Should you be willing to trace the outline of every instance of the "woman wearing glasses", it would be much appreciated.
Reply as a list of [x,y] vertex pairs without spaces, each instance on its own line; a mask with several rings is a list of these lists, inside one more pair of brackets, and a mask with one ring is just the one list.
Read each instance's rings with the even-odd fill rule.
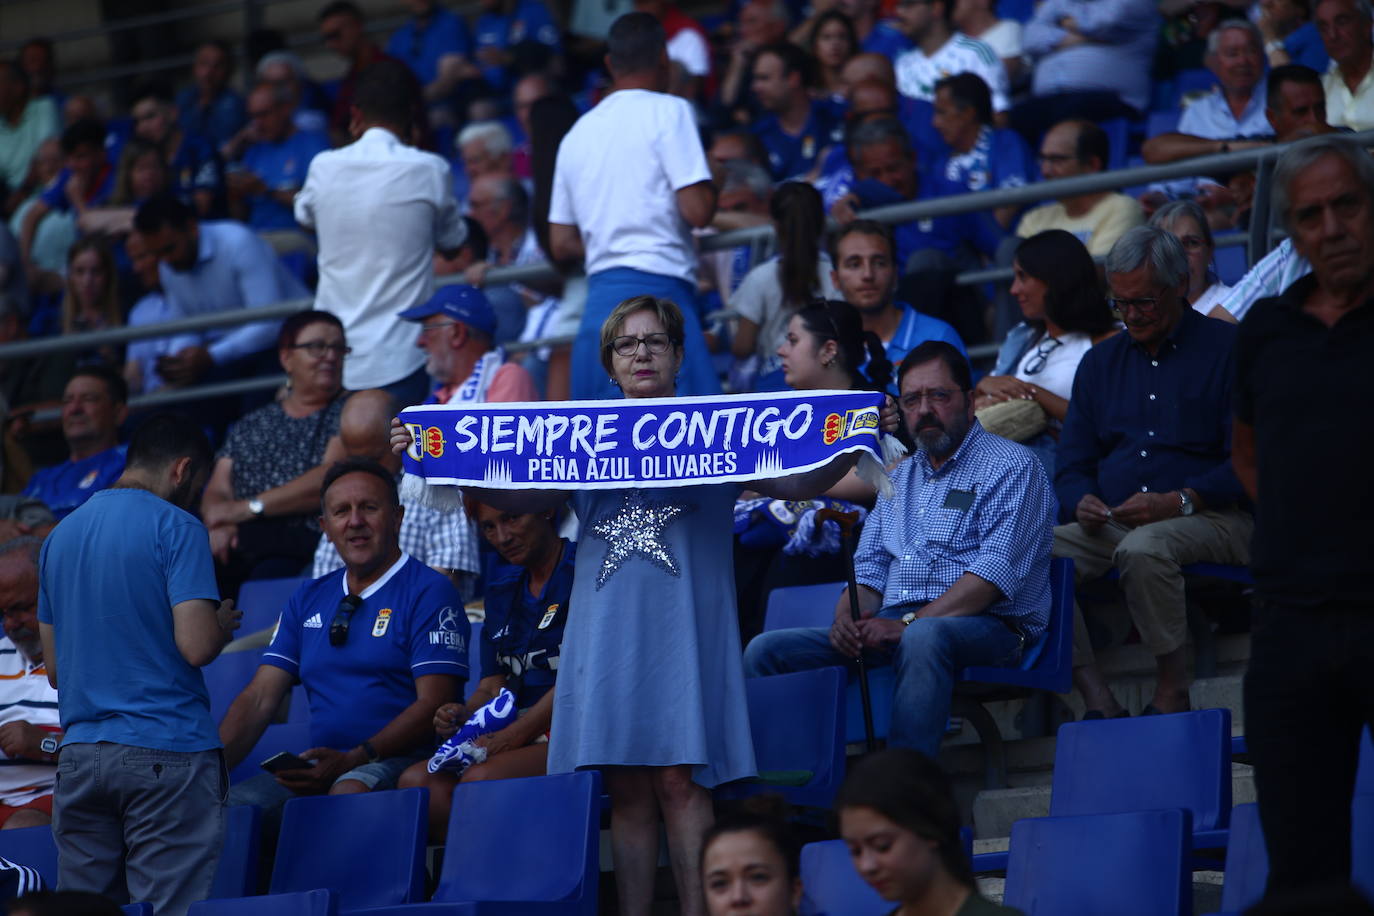
[[1220,304],[1231,288],[1217,278],[1213,265],[1215,245],[1205,212],[1195,200],[1185,199],[1170,202],[1160,207],[1150,219],[1149,224],[1163,229],[1178,238],[1186,252],[1189,268],[1189,286],[1185,297],[1195,310],[1210,317],[1234,323],[1238,320]]
[[[660,820],[665,828],[682,915],[699,916],[704,910],[698,861],[704,834],[714,819],[710,788],[725,782],[753,776],[756,769],[744,695],[742,658],[737,629],[730,532],[739,484],[562,492],[473,489],[474,498],[510,513],[544,512],[568,501],[582,524],[568,618],[561,651],[548,756],[549,773],[601,767],[612,804],[611,827],[620,913],[630,915],[651,912]],[[618,304],[600,328],[600,363],[625,398],[674,398],[684,357],[684,318],[672,301],[637,295]],[[783,499],[808,499],[836,484],[856,462],[847,456],[808,474],[749,483],[760,494]],[[393,425],[393,450],[405,449],[411,438],[397,421]]]
[[980,410],[1002,402],[1018,399],[1033,401],[1042,408],[1048,422],[1046,430],[1023,443],[1037,453],[1052,479],[1054,471],[1054,450],[1058,432],[1067,413],[1070,393],[1079,361],[1093,345],[1117,332],[1118,328],[1101,290],[1096,267],[1085,246],[1071,233],[1058,229],[1041,232],[1020,242],[1015,253],[1011,291],[1025,319],[1008,333],[997,358],[993,373],[981,379],[975,389],[975,407]]
[[319,537],[319,491],[324,472],[326,450],[336,437],[343,403],[342,364],[347,352],[343,328],[336,316],[322,311],[303,311],[284,320],[278,339],[278,358],[288,377],[284,397],[245,415],[230,428],[202,500],[202,515],[208,529],[225,598],[236,594],[239,585],[248,579],[295,576],[310,565]]

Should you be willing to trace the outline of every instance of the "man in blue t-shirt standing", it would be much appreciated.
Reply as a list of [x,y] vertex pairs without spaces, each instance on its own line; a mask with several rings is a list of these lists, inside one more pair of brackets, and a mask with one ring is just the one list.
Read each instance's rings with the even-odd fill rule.
[[331,466],[322,484],[322,525],[346,566],[303,585],[288,602],[255,676],[226,712],[219,731],[231,769],[248,756],[294,682],[304,686],[310,709],[310,748],[298,752],[312,766],[261,774],[233,787],[230,804],[259,804],[272,825],[285,802],[296,795],[354,793],[394,788],[403,769],[432,752],[432,719],[440,705],[460,699],[468,673],[469,625],[461,599],[448,578],[401,551],[398,538],[402,514],[394,476],[380,465],[367,459],[349,459]]
[[71,457],[61,464],[35,471],[22,495],[44,501],[59,522],[95,493],[112,485],[125,469],[125,448],[117,443],[118,430],[127,415],[127,384],[120,374],[104,366],[94,365],[77,369],[64,389],[61,418],[62,429]]
[[206,528],[188,511],[207,481],[214,454],[199,427],[183,419],[162,414],[143,423],[129,446],[127,468],[110,489],[95,495],[49,534],[39,558],[39,623],[48,680],[59,689],[59,713],[64,731],[54,795],[53,830],[59,853],[59,884],[63,889],[96,892],[117,900],[150,901],[157,913],[178,916],[210,892],[221,844],[223,802],[227,778],[200,668],[215,659],[238,626],[241,613],[219,598]]

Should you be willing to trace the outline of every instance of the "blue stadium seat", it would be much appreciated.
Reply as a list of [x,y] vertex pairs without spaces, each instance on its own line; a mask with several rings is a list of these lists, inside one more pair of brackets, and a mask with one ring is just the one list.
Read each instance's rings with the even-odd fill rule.
[[258,742],[238,766],[229,773],[232,785],[263,772],[261,762],[282,751],[298,753],[314,746],[310,740],[308,720],[269,725]]
[[1355,795],[1374,795],[1374,737],[1369,728],[1365,728],[1361,742],[1359,762],[1356,779]]
[[58,866],[58,853],[50,826],[35,826],[0,831],[0,856],[12,862],[35,869],[49,888],[57,888]]
[[292,577],[288,578],[249,580],[242,585],[237,604],[244,614],[239,635],[246,635],[273,626],[278,619],[288,600],[303,583],[310,581],[309,577]]
[[1132,124],[1130,120],[1124,117],[1102,120],[1099,125],[1106,134],[1109,142],[1109,160],[1107,166],[1107,170],[1118,170],[1126,167],[1130,154],[1130,136]]
[[762,793],[779,793],[793,805],[828,808],[845,775],[843,703],[846,675],[842,668],[833,667],[745,680],[745,689],[759,778],[720,786],[715,793],[717,799],[739,799]]
[[139,902],[137,903],[132,903],[121,906],[121,912],[126,916],[154,916],[154,911],[151,903],[145,902]]
[[776,588],[770,593],[765,614],[763,631],[801,627],[829,627],[834,617],[836,601],[847,585],[842,582]]
[[[346,795],[305,796],[289,799],[285,805],[269,890],[273,895],[325,888],[334,891],[349,910],[416,902],[423,900],[425,881],[425,839],[427,818],[428,792],[424,787]],[[504,836],[501,843],[490,843],[498,856],[507,848]],[[501,819],[494,818],[483,825],[487,830]],[[480,831],[483,840],[490,840],[490,832]]]
[[1214,257],[1214,264],[1219,280],[1227,285],[1235,285],[1249,269],[1246,245],[1233,245],[1216,249]]
[[1174,132],[1177,128],[1181,113],[1177,110],[1165,110],[1163,111],[1150,111],[1147,117],[1146,128],[1146,137],[1151,138],[1166,133]]
[[417,906],[389,907],[368,911],[368,916],[405,916],[427,914],[474,916],[505,914],[595,916],[598,910],[601,787],[599,772],[585,770],[572,773],[514,779],[460,783],[455,790],[439,884],[430,903]]
[[[1231,803],[1230,714],[1228,709],[1210,709],[1178,714],[1062,724],[1058,732],[1050,813],[1053,817],[1104,814],[1179,807],[1188,809],[1194,829],[1193,849],[1215,849],[1226,845]],[[1001,871],[1008,866],[1006,852],[993,852],[974,856],[975,872]]]
[[337,904],[334,893],[324,888],[304,892],[243,897],[234,899],[209,900],[194,904],[189,908],[188,916],[336,916]]
[[1031,916],[1110,913],[1114,916],[1167,916],[1191,913],[1192,882],[1188,864],[1189,813],[1184,809],[1025,819],[1013,824],[1004,903]]
[[252,679],[260,663],[262,650],[257,648],[223,653],[202,669],[210,701],[210,715],[216,723],[221,721],[233,701]]
[[998,0],[996,7],[998,18],[1012,19],[1024,24],[1032,18],[1035,4],[1030,0]]
[[1238,914],[1259,901],[1263,895],[1268,873],[1268,858],[1256,803],[1235,806],[1231,814],[1230,841],[1227,848],[1221,906],[1222,912]]
[[225,807],[225,832],[223,845],[210,894],[211,899],[227,899],[253,895],[257,888],[259,851],[260,810],[254,805],[236,805]]
[[800,912],[804,916],[883,916],[893,910],[893,903],[885,900],[857,874],[844,841],[839,839],[806,844],[802,849],[800,863],[803,893]]
[[1355,795],[1352,804],[1352,841],[1351,845],[1352,861],[1351,881],[1366,894],[1374,898],[1374,794]]
[[1204,68],[1197,68],[1180,71],[1174,81],[1174,86],[1179,102],[1187,95],[1208,92],[1218,85],[1215,74],[1211,70]]

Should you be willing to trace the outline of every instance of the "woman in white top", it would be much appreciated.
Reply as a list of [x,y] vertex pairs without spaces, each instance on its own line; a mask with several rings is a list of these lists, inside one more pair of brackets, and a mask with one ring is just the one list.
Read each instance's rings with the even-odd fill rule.
[[784,390],[786,386],[776,352],[785,340],[789,320],[797,310],[816,298],[840,299],[831,279],[831,262],[820,246],[825,229],[825,215],[820,195],[811,185],[801,182],[785,182],[776,189],[770,201],[770,213],[775,229],[779,255],[750,270],[731,297],[731,305],[740,315],[732,345],[732,354],[741,361],[756,355],[758,362],[752,391]]
[[1179,199],[1161,206],[1150,219],[1150,225],[1161,228],[1177,237],[1185,249],[1189,265],[1189,286],[1186,297],[1196,311],[1208,316],[1233,323],[1238,320],[1220,304],[1231,288],[1217,279],[1213,264],[1215,249],[1212,233],[1203,208],[1193,199]]
[[1036,451],[1053,479],[1054,445],[1067,412],[1074,376],[1081,358],[1094,344],[1116,332],[1117,326],[1101,289],[1095,264],[1082,242],[1066,230],[1046,230],[1020,242],[1014,256],[1011,294],[1020,306],[1025,320],[1011,330],[1000,351],[992,374],[981,379],[975,389],[975,407],[979,409],[1014,398],[1032,399],[1044,409],[1049,423],[1049,431],[1024,444]]

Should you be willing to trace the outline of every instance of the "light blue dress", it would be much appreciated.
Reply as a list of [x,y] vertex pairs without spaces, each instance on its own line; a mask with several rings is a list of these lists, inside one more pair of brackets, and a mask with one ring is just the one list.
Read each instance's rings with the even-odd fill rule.
[[737,484],[674,488],[576,491],[570,499],[581,523],[574,583],[557,679],[548,760],[549,773],[608,765],[693,765],[695,782],[707,788],[757,774],[745,698],[735,599],[731,533]]

